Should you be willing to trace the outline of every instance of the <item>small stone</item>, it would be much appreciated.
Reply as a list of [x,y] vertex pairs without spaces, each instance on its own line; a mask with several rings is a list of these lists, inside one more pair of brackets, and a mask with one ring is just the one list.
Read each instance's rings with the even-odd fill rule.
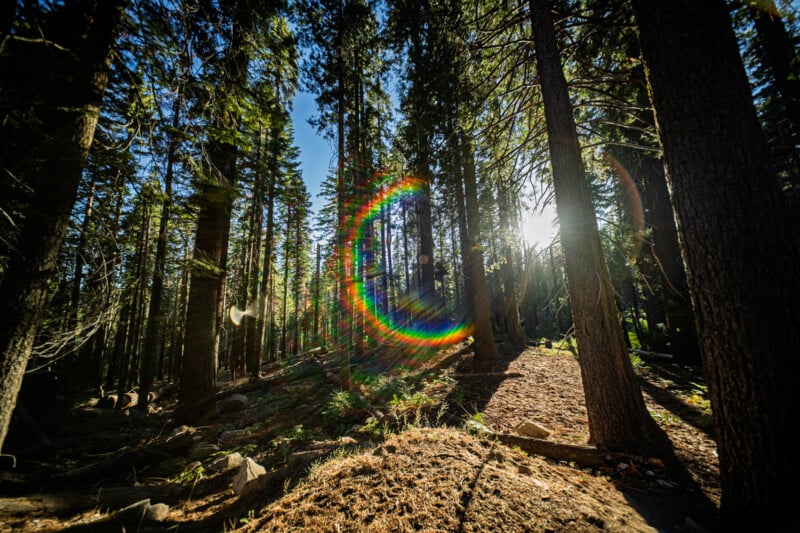
[[215,473],[216,472],[223,472],[234,468],[238,468],[244,463],[244,459],[240,453],[235,452],[221,457],[220,457],[211,462],[208,467],[209,472]]
[[672,489],[679,487],[677,483],[661,479],[659,479],[655,481],[660,486]]
[[136,521],[141,519],[146,513],[147,508],[150,506],[150,502],[149,498],[144,500],[141,500],[119,510],[115,513],[116,517],[124,521]]
[[218,439],[219,443],[224,446],[229,446],[236,443],[247,436],[247,433],[242,429],[237,430],[233,430],[225,431],[221,433]]
[[233,490],[238,495],[242,494],[247,484],[253,481],[262,475],[266,474],[265,468],[257,463],[252,458],[246,458],[239,471],[233,479]]
[[522,436],[542,439],[547,437],[551,432],[543,426],[535,422],[528,420],[524,420],[514,428],[517,434]]
[[219,413],[222,414],[240,411],[245,408],[248,402],[248,398],[242,394],[236,393],[221,401],[219,407]]
[[198,460],[203,459],[214,453],[218,452],[220,449],[217,445],[201,441],[194,445],[188,452],[187,457],[190,460]]
[[466,430],[471,433],[478,434],[486,433],[490,433],[490,430],[483,424],[475,420],[470,419],[466,421],[464,425]]
[[651,470],[646,470],[645,473],[646,476],[651,477],[655,476],[654,472]]
[[619,463],[617,466],[618,469],[622,471],[627,470],[630,466],[629,464],[625,463]]
[[520,474],[524,474],[528,475],[532,474],[532,470],[529,466],[525,465],[518,465],[518,471]]
[[593,473],[593,469],[590,467],[586,467],[582,469],[582,472],[589,474],[591,474]]
[[146,511],[144,516],[145,520],[156,522],[162,522],[166,520],[169,514],[170,508],[167,504],[161,503],[152,504],[147,507]]

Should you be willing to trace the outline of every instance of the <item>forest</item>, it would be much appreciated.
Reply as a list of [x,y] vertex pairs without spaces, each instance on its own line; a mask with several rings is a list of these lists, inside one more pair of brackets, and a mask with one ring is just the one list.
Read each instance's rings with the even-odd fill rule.
[[[792,486],[800,476],[794,435],[800,402],[800,8],[791,0],[8,0],[0,10],[0,531],[790,531],[796,523]],[[310,125],[333,154],[301,151],[294,105],[301,92],[316,102]],[[322,176],[303,172],[311,160],[327,169]]]

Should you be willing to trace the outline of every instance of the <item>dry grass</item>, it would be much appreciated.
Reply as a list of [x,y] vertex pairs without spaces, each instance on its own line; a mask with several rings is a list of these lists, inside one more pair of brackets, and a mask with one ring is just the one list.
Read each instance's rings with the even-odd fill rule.
[[321,466],[300,486],[264,510],[260,518],[246,527],[250,531],[590,531],[605,529],[613,531],[654,531],[626,503],[623,497],[607,479],[587,475],[575,469],[555,465],[458,430],[412,428],[387,440],[384,444],[366,452],[331,461]]

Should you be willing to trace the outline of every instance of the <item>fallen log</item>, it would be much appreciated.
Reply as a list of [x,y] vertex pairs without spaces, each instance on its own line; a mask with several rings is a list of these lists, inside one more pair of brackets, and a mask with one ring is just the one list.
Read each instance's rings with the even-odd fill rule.
[[587,446],[582,446],[559,443],[542,439],[527,437],[511,434],[506,434],[490,431],[485,434],[496,439],[502,443],[512,447],[517,447],[526,453],[533,454],[556,460],[572,462],[583,467],[615,466],[621,463],[631,463],[645,464],[655,467],[664,467],[664,463],[659,458],[649,458],[618,452],[610,452]]
[[614,459],[612,454],[592,447],[563,444],[541,439],[509,434],[498,433],[489,431],[487,435],[496,439],[502,443],[512,447],[517,447],[527,453],[538,455],[553,459],[573,462],[579,465],[595,467],[613,463]]
[[644,359],[670,361],[674,359],[674,355],[656,352],[637,349],[630,349],[629,352],[633,354],[637,355]]
[[153,501],[175,501],[184,496],[187,489],[180,484],[172,483],[156,485],[129,487],[115,487],[86,492],[70,492],[34,495],[26,497],[0,498],[0,515],[29,514],[40,513],[57,516],[65,516],[82,512],[90,509],[97,508],[101,510],[122,508],[144,499],[149,499]]
[[193,445],[192,435],[184,433],[148,448],[123,450],[109,459],[95,463],[51,477],[50,480],[53,485],[60,486],[77,483],[86,480],[95,480],[107,478],[132,468],[139,469],[143,467],[183,453]]

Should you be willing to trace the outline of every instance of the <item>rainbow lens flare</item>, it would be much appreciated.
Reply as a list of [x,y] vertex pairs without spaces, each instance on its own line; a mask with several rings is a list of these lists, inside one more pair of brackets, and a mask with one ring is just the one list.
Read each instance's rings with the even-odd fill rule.
[[362,317],[368,334],[384,342],[394,342],[415,347],[438,347],[456,343],[466,338],[471,333],[471,325],[463,321],[454,321],[444,316],[442,310],[418,297],[411,296],[402,298],[394,310],[383,312],[374,287],[374,276],[364,275],[362,266],[369,263],[369,244],[366,238],[366,231],[382,210],[395,202],[422,194],[425,189],[425,182],[415,177],[404,177],[378,193],[358,211],[347,226],[344,248],[342,254],[345,270],[348,274],[346,278],[347,299],[343,304],[356,316]]

